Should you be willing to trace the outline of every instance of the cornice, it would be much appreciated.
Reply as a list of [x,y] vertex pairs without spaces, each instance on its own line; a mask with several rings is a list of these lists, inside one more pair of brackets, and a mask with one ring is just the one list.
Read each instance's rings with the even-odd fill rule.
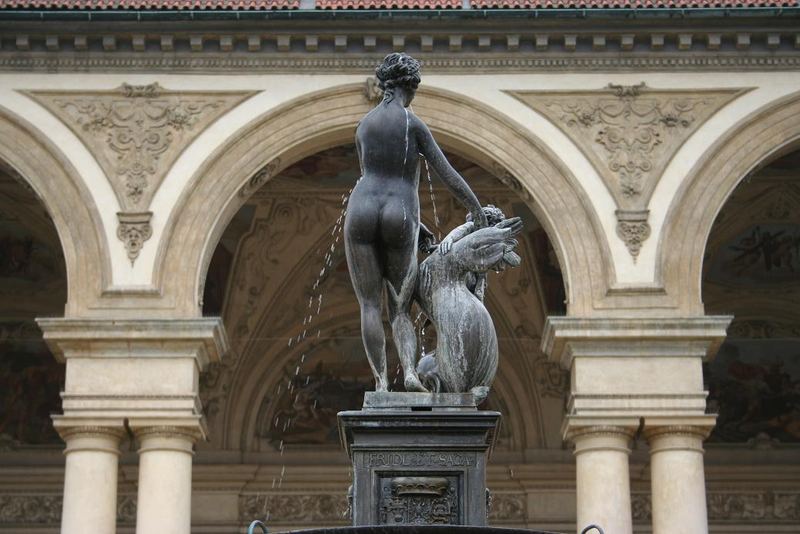
[[629,70],[794,70],[800,68],[800,24],[794,19],[745,19],[718,18],[712,22],[669,18],[657,21],[633,19],[613,22],[567,19],[558,24],[532,19],[445,21],[433,20],[378,19],[367,24],[338,19],[318,23],[291,20],[279,21],[163,21],[158,25],[133,22],[110,22],[100,28],[97,22],[65,25],[52,22],[1,22],[0,71],[32,70],[37,71],[128,71],[133,70],[183,72],[232,71],[283,73],[310,72],[362,73],[372,69],[381,56],[392,51],[409,51],[421,60],[426,72],[481,72]]
[[[0,72],[38,71],[57,72],[89,71],[118,72],[138,71],[180,73],[242,72],[264,74],[316,73],[321,74],[359,74],[372,71],[378,55],[368,57],[280,56],[241,57],[214,55],[199,57],[190,56],[132,55],[118,54],[79,56],[72,54],[10,54],[0,54]],[[770,71],[800,70],[800,54],[775,56],[669,55],[613,56],[596,55],[540,57],[467,57],[428,58],[420,56],[428,73],[476,73],[489,74],[500,73],[565,72],[620,71],[624,72],[667,71]]]

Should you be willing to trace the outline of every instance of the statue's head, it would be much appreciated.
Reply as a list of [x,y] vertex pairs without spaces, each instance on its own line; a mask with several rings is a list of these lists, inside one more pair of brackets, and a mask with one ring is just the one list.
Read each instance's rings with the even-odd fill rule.
[[377,67],[375,71],[379,86],[384,92],[384,99],[392,100],[395,96],[396,89],[402,88],[403,98],[404,98],[403,105],[407,107],[411,102],[415,94],[417,88],[421,80],[420,75],[420,66],[419,62],[410,56],[404,53],[393,53],[386,56],[381,64]]
[[[488,204],[482,208],[483,211],[487,219],[487,226],[493,226],[502,221],[506,218],[502,210],[499,208],[491,204]],[[472,215],[469,211],[466,216],[467,223],[472,221]]]

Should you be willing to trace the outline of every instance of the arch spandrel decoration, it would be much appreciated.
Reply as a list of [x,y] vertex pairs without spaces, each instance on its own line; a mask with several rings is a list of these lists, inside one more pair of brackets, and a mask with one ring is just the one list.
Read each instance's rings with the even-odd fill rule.
[[704,254],[714,221],[735,188],[749,173],[766,162],[800,144],[800,91],[772,103],[747,117],[719,139],[695,166],[675,196],[666,217],[658,254],[657,278],[661,280],[667,293],[683,314],[704,314],[701,290]]
[[712,116],[737,97],[745,93],[748,89],[699,89],[683,90],[650,88],[644,82],[631,86],[609,84],[604,89],[565,91],[509,91],[510,94],[545,117],[571,139],[592,163],[617,204],[617,236],[622,239],[635,262],[643,243],[650,235],[649,212],[648,207],[654,190],[667,166],[686,140]]
[[[160,242],[155,277],[165,296],[177,303],[178,313],[199,314],[198,303],[210,257],[226,225],[244,201],[242,193],[262,169],[273,168],[275,172],[306,156],[328,147],[351,142],[355,126],[372,105],[365,99],[362,85],[341,87],[298,99],[259,118],[235,136],[234,140],[214,152],[191,180],[166,226],[168,230]],[[528,203],[551,237],[565,272],[570,314],[591,314],[593,299],[603,299],[613,268],[608,262],[601,230],[577,181],[530,132],[500,116],[497,112],[479,103],[441,91],[424,90],[414,102],[414,109],[428,124],[444,146],[466,154],[487,168],[504,170],[512,186],[527,194]],[[193,278],[167,276],[177,272],[194,274]],[[264,182],[270,177],[262,174],[260,180]]]
[[66,263],[68,295],[65,313],[67,317],[84,313],[96,303],[110,280],[110,258],[102,229],[102,222],[91,195],[76,171],[55,146],[25,120],[6,110],[0,108],[0,160],[6,163],[31,186],[51,216],[58,235]]

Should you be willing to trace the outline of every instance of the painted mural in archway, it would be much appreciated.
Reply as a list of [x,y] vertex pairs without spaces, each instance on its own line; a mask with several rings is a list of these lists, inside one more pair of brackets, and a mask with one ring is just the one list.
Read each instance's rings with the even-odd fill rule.
[[752,440],[800,443],[800,311],[797,304],[800,300],[800,151],[795,151],[771,163],[747,178],[738,186],[719,214],[712,229],[706,253],[703,292],[708,313],[730,313],[735,316],[726,340],[714,360],[706,365],[710,409],[720,414],[711,441],[742,442]]
[[64,259],[56,231],[51,219],[31,188],[10,169],[0,166],[0,414],[0,449],[47,444],[61,444],[60,440],[53,428],[50,414],[60,410],[60,392],[64,379],[64,366],[57,363],[42,338],[42,334],[35,322],[35,317],[59,315],[63,313],[67,287]]

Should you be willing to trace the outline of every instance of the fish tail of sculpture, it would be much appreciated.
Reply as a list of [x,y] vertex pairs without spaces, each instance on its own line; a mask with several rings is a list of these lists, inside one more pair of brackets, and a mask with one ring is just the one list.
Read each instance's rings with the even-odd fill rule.
[[469,384],[470,389],[475,397],[477,403],[479,403],[487,397],[492,383],[496,374],[499,360],[497,339],[495,334],[493,328],[489,328],[482,334],[487,337],[480,353],[471,370]]

